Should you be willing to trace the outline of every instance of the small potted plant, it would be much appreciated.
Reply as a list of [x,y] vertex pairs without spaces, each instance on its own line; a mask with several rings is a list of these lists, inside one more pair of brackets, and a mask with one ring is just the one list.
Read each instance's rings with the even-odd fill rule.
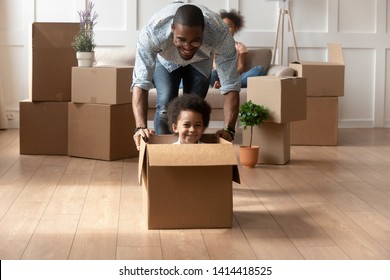
[[78,34],[74,38],[72,42],[72,48],[76,51],[76,55],[78,60],[79,66],[84,67],[91,67],[92,65],[94,54],[94,49],[96,45],[94,39],[94,33],[93,29],[96,24],[96,20],[98,16],[97,12],[92,12],[94,5],[92,2],[89,2],[85,10],[81,11],[78,11],[79,16],[80,20],[80,29]]
[[240,106],[239,117],[240,125],[245,129],[250,126],[250,137],[249,146],[240,146],[240,161],[243,166],[253,168],[256,164],[258,162],[259,146],[252,146],[253,130],[253,126],[259,126],[268,119],[270,114],[269,109],[261,105],[255,104],[250,100]]

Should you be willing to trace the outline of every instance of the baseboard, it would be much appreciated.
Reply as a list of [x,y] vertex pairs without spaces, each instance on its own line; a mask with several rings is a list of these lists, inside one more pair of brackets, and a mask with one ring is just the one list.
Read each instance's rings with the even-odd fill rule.
[[369,128],[374,127],[374,124],[372,120],[339,120],[338,127],[341,128]]
[[6,110],[6,114],[8,121],[8,127],[11,128],[19,128],[20,126],[20,115],[18,110]]

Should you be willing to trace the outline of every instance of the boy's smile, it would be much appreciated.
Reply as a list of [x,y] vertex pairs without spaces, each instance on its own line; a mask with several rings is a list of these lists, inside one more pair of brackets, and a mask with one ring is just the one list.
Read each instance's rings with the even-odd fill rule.
[[181,144],[193,144],[197,143],[203,134],[205,129],[202,116],[200,113],[188,110],[182,111],[181,112],[178,119],[177,124],[173,124],[172,127],[173,131],[179,135],[179,140]]

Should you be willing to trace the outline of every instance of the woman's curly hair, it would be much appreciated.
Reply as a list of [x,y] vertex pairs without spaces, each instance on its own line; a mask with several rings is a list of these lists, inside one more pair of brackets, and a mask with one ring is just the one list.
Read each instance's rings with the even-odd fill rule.
[[236,30],[239,31],[244,27],[245,22],[244,18],[237,10],[233,9],[229,11],[223,10],[220,11],[220,15],[222,19],[227,18],[231,20],[235,25],[238,29]]

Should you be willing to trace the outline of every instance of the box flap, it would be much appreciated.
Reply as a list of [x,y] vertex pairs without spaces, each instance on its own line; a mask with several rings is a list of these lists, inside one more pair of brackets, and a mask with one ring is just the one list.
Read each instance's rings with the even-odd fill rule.
[[327,62],[313,61],[293,61],[289,63],[293,65],[295,64],[302,65],[344,65],[344,61],[343,52],[341,45],[342,44],[334,43],[328,43],[328,60]]
[[335,63],[344,65],[344,61],[343,52],[341,45],[342,44],[334,43],[328,43],[328,61],[331,63]]
[[234,165],[233,168],[233,176],[232,180],[237,183],[240,184],[240,179],[239,170],[237,165]]
[[152,144],[147,147],[148,164],[151,166],[204,166],[227,165],[237,165],[237,160],[232,144],[187,144],[183,145],[171,144]]
[[145,140],[144,142],[142,138],[141,140],[140,150],[139,153],[138,170],[138,181],[141,186],[142,182],[142,171],[145,166],[146,168],[146,150],[147,144],[146,146]]
[[233,171],[233,176],[232,180],[235,182],[240,183],[240,178],[236,154],[232,143],[221,138],[218,139],[214,134],[204,134],[202,138],[203,144],[189,144],[183,145],[171,144],[177,140],[177,135],[162,135],[150,137],[148,143],[145,143],[142,139],[141,142],[139,157],[138,178],[140,185],[142,182],[143,174],[143,170],[146,171],[147,164],[150,166],[211,166],[232,165]]

